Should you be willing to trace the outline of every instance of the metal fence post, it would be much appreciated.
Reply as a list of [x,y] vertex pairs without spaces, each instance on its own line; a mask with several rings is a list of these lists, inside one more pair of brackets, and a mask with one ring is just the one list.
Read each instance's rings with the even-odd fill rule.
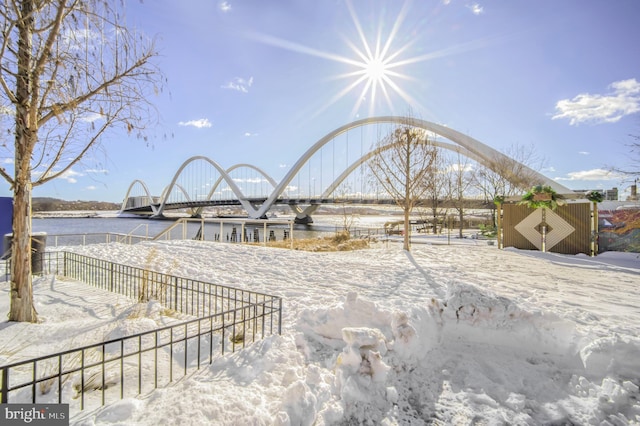
[[114,292],[114,270],[115,264],[116,263],[110,262],[110,291],[113,292]]
[[2,368],[2,372],[1,393],[1,403],[3,404],[7,404],[8,402],[8,395],[9,373],[9,369],[7,368]]
[[282,333],[282,298],[279,298],[279,306],[278,325],[278,334],[281,335]]
[[178,286],[175,276],[173,280],[172,279],[174,286],[174,310],[177,311],[178,311],[177,300],[178,302]]

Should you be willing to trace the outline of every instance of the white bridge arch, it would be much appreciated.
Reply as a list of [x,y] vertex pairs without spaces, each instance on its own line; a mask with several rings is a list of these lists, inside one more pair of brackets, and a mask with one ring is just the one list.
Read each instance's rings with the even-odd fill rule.
[[[436,146],[457,152],[474,160],[489,168],[496,164],[514,164],[522,171],[536,180],[536,184],[551,186],[557,192],[563,194],[572,193],[570,189],[469,136],[447,127],[420,119],[401,116],[377,116],[354,121],[338,128],[329,133],[312,145],[296,162],[279,183],[261,169],[255,166],[243,163],[224,169],[214,161],[204,156],[194,156],[185,161],[177,171],[157,202],[150,203],[150,207],[154,215],[161,215],[167,205],[167,199],[183,170],[192,162],[198,160],[206,161],[219,172],[220,176],[212,187],[207,196],[209,200],[218,186],[224,181],[232,191],[240,205],[246,210],[249,217],[254,219],[265,217],[267,213],[285,192],[293,180],[311,158],[324,146],[342,134],[356,128],[373,124],[394,124],[410,126],[430,132],[451,142],[432,141]],[[230,176],[231,172],[240,167],[250,168],[261,174],[274,189],[259,207],[255,207]],[[323,192],[322,198],[330,196],[345,178],[384,147],[379,147],[363,155],[345,169]],[[137,180],[129,187],[121,209],[126,210],[131,191],[136,183],[141,184],[149,200],[154,200],[143,181]],[[294,206],[299,219],[308,218],[317,208],[318,204],[311,204],[303,210]]]

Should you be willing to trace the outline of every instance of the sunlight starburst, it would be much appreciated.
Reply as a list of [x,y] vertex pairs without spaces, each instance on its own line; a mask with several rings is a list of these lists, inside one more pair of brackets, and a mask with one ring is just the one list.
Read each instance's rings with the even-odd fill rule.
[[385,63],[381,59],[377,58],[373,58],[373,59],[366,62],[365,65],[364,72],[368,80],[374,83],[378,84],[383,82],[385,76],[387,71]]
[[333,96],[312,115],[318,115],[352,92],[358,93],[351,115],[355,118],[363,104],[368,101],[369,105],[368,115],[373,115],[380,95],[391,111],[397,110],[391,97],[403,101],[402,108],[425,110],[422,105],[400,86],[399,80],[412,81],[418,80],[401,71],[403,67],[457,53],[475,47],[476,43],[450,47],[442,50],[406,58],[402,57],[412,46],[416,39],[398,47],[394,47],[394,42],[403,25],[408,12],[409,1],[404,3],[388,34],[383,34],[381,21],[372,43],[363,29],[352,3],[348,0],[346,4],[359,39],[359,44],[345,37],[345,43],[356,56],[352,58],[306,46],[290,41],[263,34],[250,34],[251,37],[260,42],[292,51],[322,58],[350,66],[352,70],[329,79],[350,80],[345,87]]

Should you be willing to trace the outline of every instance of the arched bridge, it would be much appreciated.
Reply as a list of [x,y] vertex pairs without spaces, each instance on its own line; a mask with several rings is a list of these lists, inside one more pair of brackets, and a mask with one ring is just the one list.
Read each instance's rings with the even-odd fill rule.
[[225,168],[210,158],[197,156],[188,159],[182,164],[159,196],[154,196],[143,180],[136,180],[129,186],[120,211],[161,217],[165,211],[175,209],[189,209],[193,216],[199,215],[204,207],[219,206],[242,206],[250,219],[264,218],[275,204],[289,204],[296,214],[296,220],[300,222],[311,222],[311,216],[320,205],[331,203],[390,204],[394,202],[367,176],[366,163],[378,152],[387,148],[378,146],[378,141],[388,134],[395,125],[408,125],[431,133],[430,142],[440,148],[459,154],[491,169],[498,164],[516,164],[519,171],[533,177],[537,184],[548,185],[561,194],[569,194],[571,190],[473,138],[450,128],[420,119],[397,116],[382,116],[358,120],[333,130],[310,147],[278,182],[257,166],[244,163]]

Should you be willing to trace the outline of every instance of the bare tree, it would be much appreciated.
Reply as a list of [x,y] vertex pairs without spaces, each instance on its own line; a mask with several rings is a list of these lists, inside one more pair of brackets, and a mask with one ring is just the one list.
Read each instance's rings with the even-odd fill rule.
[[11,266],[10,321],[38,321],[34,306],[31,273],[31,204],[32,188],[68,173],[87,153],[96,148],[109,129],[119,126],[138,136],[156,114],[148,101],[150,95],[159,89],[161,75],[151,61],[156,54],[153,43],[141,34],[129,30],[122,21],[122,10],[117,9],[119,3],[94,0],[6,0],[0,6],[0,27],[2,34],[0,49],[0,118],[14,136],[13,150],[7,143],[1,149],[13,157],[14,174],[0,167],[0,175],[9,182],[14,194],[14,210]]
[[430,212],[433,233],[436,234],[442,204],[447,197],[447,190],[449,177],[447,171],[449,166],[447,157],[444,154],[442,149],[434,148],[432,151],[433,159],[431,167],[431,173],[427,173],[424,178],[425,191],[424,192],[424,198],[428,203],[427,208]]
[[406,122],[398,126],[387,136],[378,142],[374,155],[368,163],[370,169],[375,179],[380,185],[394,200],[404,213],[404,250],[410,250],[410,214],[417,202],[423,195],[426,188],[424,184],[425,176],[433,171],[432,169],[435,147],[429,140],[425,131],[412,125],[412,118],[407,118]]
[[343,224],[341,232],[349,236],[351,231],[352,226],[356,223],[358,219],[358,215],[354,214],[353,209],[347,206],[348,202],[348,197],[353,194],[353,190],[351,189],[351,185],[343,183],[334,191],[335,197],[335,203],[341,206],[342,212],[342,220]]
[[469,158],[465,157],[458,152],[456,160],[452,162],[451,166],[448,169],[448,179],[446,179],[448,187],[447,192],[451,202],[458,215],[459,227],[459,238],[463,238],[464,220],[464,215],[468,202],[465,195],[473,182],[473,176],[471,172],[470,162]]
[[474,178],[476,187],[485,195],[485,201],[492,202],[496,195],[509,196],[516,195],[526,190],[536,184],[540,184],[535,176],[527,168],[538,169],[542,168],[545,160],[536,158],[534,147],[511,146],[505,153],[506,157],[489,161],[480,165],[475,169]]

